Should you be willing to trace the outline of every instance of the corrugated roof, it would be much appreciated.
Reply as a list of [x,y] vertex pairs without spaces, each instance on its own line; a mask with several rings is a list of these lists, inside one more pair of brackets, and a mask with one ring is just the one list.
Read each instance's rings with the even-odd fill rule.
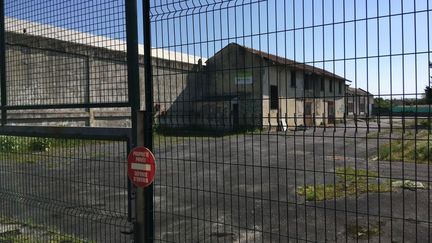
[[[118,39],[114,39],[106,37],[78,31],[35,22],[9,17],[5,17],[5,27],[7,31],[18,33],[23,33],[24,28],[26,34],[48,38],[79,44],[112,50],[126,52],[126,41]],[[206,60],[201,57],[195,56],[163,49],[152,48],[152,56],[157,58],[181,62],[195,64],[201,59],[205,62]],[[140,44],[138,47],[140,56],[144,54],[144,46]]]

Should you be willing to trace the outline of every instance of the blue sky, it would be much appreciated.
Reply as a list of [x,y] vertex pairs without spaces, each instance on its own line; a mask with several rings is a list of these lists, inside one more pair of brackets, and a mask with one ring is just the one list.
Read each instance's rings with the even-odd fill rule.
[[234,42],[267,52],[327,69],[352,81],[352,86],[368,90],[374,94],[413,97],[407,94],[422,93],[425,86],[429,84],[428,73],[428,66],[431,38],[427,23],[432,26],[430,9],[432,8],[432,1],[424,0],[306,0],[273,0],[263,1],[245,0],[247,1],[225,1],[225,4],[211,4],[207,6],[208,12],[198,9],[187,12],[179,12],[169,15],[163,14],[182,7],[192,6],[192,1],[184,1],[180,4],[168,4],[174,1],[153,1],[153,6],[158,5],[162,7],[152,9],[153,16],[153,45],[160,47],[207,57],[230,42]]
[[[205,57],[209,57],[229,43],[234,42],[267,52],[324,68],[352,81],[352,86],[363,88],[375,94],[399,96],[404,93],[409,94],[422,93],[424,88],[429,82],[428,64],[432,39],[427,25],[432,26],[432,0],[266,0],[239,0],[235,1],[221,0],[151,0],[153,20],[152,25],[152,46]],[[120,39],[124,39],[124,11],[123,0],[72,0],[68,1],[56,0],[49,1],[43,0],[28,1],[6,0],[6,13],[11,16]],[[142,42],[142,25],[140,25],[140,42]],[[137,1],[140,8],[142,1]],[[138,18],[142,20],[141,11]]]

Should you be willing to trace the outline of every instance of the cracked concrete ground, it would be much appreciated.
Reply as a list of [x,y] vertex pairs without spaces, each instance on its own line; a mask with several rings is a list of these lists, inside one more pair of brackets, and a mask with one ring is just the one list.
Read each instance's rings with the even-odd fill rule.
[[[268,132],[220,137],[196,137],[166,138],[155,141],[155,153],[158,167],[155,185],[155,213],[156,239],[165,242],[342,242],[350,241],[387,242],[427,242],[431,240],[431,209],[430,190],[411,190],[399,188],[387,193],[366,193],[355,196],[324,201],[309,201],[295,192],[299,186],[308,185],[333,184],[335,180],[335,169],[341,167],[349,167],[377,172],[379,179],[411,180],[430,185],[430,165],[375,160],[377,149],[386,139],[368,138],[366,124],[360,124],[358,129],[341,127],[292,132]],[[32,221],[55,228],[66,234],[98,242],[126,242],[130,237],[119,232],[130,230],[127,221],[126,148],[113,142],[96,145],[89,145],[40,157],[37,163],[14,163],[3,158],[0,163],[0,214]],[[376,126],[370,123],[371,132]]]
[[[352,241],[383,242],[429,242],[431,238],[431,207],[429,190],[412,190],[396,188],[391,192],[383,193],[365,193],[355,196],[324,201],[306,201],[304,196],[297,195],[296,190],[299,186],[310,185],[333,184],[336,178],[335,168],[346,167],[377,172],[379,178],[372,178],[378,181],[390,179],[398,181],[409,180],[420,182],[426,185],[430,184],[430,166],[423,164],[379,161],[375,158],[378,146],[387,143],[386,139],[369,138],[365,124],[358,124],[358,129],[340,126],[336,129],[322,128],[298,132],[275,132],[217,138],[185,138],[177,142],[163,141],[157,145],[163,149],[156,155],[164,162],[159,164],[158,182],[155,189],[157,199],[156,214],[157,237],[162,240],[177,242],[322,242],[348,242]],[[370,125],[370,132],[375,131],[376,126]]]

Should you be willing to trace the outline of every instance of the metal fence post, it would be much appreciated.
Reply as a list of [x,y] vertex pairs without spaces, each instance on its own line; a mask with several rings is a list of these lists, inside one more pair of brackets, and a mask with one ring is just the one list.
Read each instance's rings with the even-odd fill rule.
[[[132,109],[132,137],[131,148],[142,145],[153,151],[152,125],[153,101],[152,72],[151,61],[150,26],[150,2],[143,0],[143,7],[144,29],[144,57],[145,79],[145,111],[140,113],[140,96],[138,46],[137,9],[136,1],[126,1],[126,14],[127,34],[128,56],[128,80],[129,100]],[[130,199],[133,203],[132,215],[134,216],[134,241],[137,243],[147,242],[154,242],[154,227],[153,204],[153,185],[144,189],[135,188],[133,195]]]
[[[144,146],[153,152],[153,85],[151,48],[150,9],[150,0],[143,0],[143,15],[144,31],[143,29],[144,37],[144,57],[145,79],[145,107],[144,120],[145,118],[144,127]],[[153,189],[153,185],[151,185],[144,190],[145,228],[145,239],[145,243],[154,242],[154,234]]]
[[[139,73],[138,39],[137,5],[136,1],[125,0],[126,14],[127,52],[128,85],[128,97],[131,108],[131,114],[132,132],[130,145],[128,149],[130,150],[135,147],[143,144],[143,119],[139,110],[140,108],[140,96]],[[136,243],[144,243],[144,231],[145,227],[144,216],[144,193],[142,189],[136,188],[128,181],[129,216],[133,224],[133,241]]]
[[1,107],[1,125],[5,125],[7,122],[7,114],[5,106],[6,106],[7,99],[6,94],[7,96],[6,87],[6,49],[5,40],[6,38],[5,33],[6,35],[5,27],[4,4],[4,0],[0,0],[0,55],[0,93],[1,97],[0,101]]

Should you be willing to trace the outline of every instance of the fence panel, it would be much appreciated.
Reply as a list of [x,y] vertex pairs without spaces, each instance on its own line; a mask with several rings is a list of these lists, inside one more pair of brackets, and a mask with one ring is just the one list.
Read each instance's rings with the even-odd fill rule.
[[84,2],[80,3],[60,0],[52,1],[5,1],[5,23],[7,55],[7,105],[16,108],[29,108],[49,106],[94,106],[98,105],[115,106],[125,105],[128,96],[127,89],[126,35],[125,5],[123,1]]
[[137,123],[131,117],[132,108],[129,87],[131,82],[139,83],[137,74],[132,81],[129,62],[126,17],[131,11],[125,7],[128,2],[123,0],[93,1],[65,1],[61,0],[47,1],[5,0],[0,2],[0,69],[2,124],[0,128],[0,242],[129,242],[132,236],[130,193],[131,188],[127,179],[127,153],[136,142],[133,138],[131,126]]
[[[155,135],[154,148],[159,165],[155,185],[155,240],[163,242],[346,242],[356,241],[413,242],[431,242],[430,157],[430,36],[431,1],[366,1],[344,0],[322,1],[283,0],[207,1],[161,1],[153,0],[150,9],[152,31]],[[165,65],[169,60],[173,65]]]
[[0,184],[0,224],[2,228],[0,239],[5,242],[126,242],[131,237],[120,232],[129,232],[128,214],[127,185],[125,178],[126,169],[124,159],[127,155],[128,141],[119,141],[94,139],[90,136],[86,139],[58,138],[26,136],[9,136],[1,135],[0,169],[1,173]]

